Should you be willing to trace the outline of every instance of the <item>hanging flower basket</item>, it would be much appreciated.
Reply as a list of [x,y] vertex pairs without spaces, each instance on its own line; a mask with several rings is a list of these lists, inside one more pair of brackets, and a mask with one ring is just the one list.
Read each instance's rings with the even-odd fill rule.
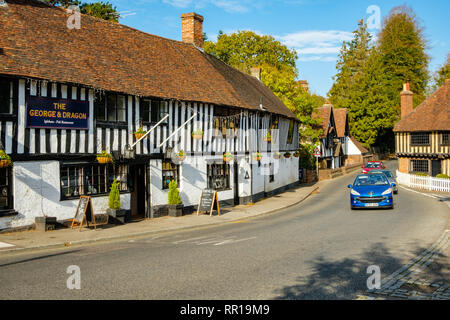
[[180,162],[184,161],[186,159],[186,155],[183,150],[181,150],[177,153],[175,153],[175,159]]
[[225,162],[229,162],[233,160],[233,155],[231,153],[227,152],[223,154],[223,161]]
[[266,136],[265,136],[264,140],[269,143],[271,142],[271,136],[270,132],[267,132]]
[[113,162],[113,158],[111,154],[110,154],[104,150],[99,154],[97,154],[97,161],[101,164],[105,164]]
[[0,150],[0,168],[5,168],[10,166],[12,162],[12,161],[9,155],[8,156],[4,150]]
[[253,154],[253,159],[256,161],[260,161],[262,158],[262,154],[261,154],[258,152],[257,152]]
[[293,156],[296,158],[300,157],[300,150],[299,152],[298,150],[294,152]]
[[284,154],[285,159],[286,158],[290,158],[291,157],[291,153],[287,152],[285,153]]
[[275,152],[274,154],[273,152],[273,158],[276,159],[280,159],[281,158],[281,154],[279,152]]
[[143,137],[146,133],[146,130],[145,132],[141,126],[135,133],[134,131],[134,134],[136,138],[136,140],[138,140]]
[[203,131],[199,129],[197,129],[192,132],[192,137],[197,140],[201,140],[203,137]]

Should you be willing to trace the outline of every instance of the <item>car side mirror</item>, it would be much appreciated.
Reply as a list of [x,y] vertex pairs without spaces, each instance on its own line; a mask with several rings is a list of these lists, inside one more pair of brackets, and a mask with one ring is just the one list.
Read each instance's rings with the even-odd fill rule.
[[349,183],[348,188],[350,188],[351,190],[352,186],[351,183],[350,185]]
[[395,187],[397,185],[394,183],[392,183],[392,187]]

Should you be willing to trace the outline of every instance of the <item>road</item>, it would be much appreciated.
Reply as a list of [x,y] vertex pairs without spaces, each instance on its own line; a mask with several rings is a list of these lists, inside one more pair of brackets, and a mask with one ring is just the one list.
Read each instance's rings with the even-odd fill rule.
[[[446,204],[422,195],[402,189],[395,197],[395,210],[351,211],[349,207],[349,192],[346,186],[354,181],[355,173],[328,182],[301,204],[279,212],[261,217],[204,229],[174,232],[131,240],[19,254],[0,255],[0,299],[226,299],[351,299],[366,289],[367,266],[378,265],[383,276],[387,276],[432,245],[445,230],[448,219],[448,208]],[[69,276],[66,271],[69,265],[79,265],[81,273],[81,290],[67,290],[66,282]],[[397,165],[394,161],[387,165],[392,169]]]

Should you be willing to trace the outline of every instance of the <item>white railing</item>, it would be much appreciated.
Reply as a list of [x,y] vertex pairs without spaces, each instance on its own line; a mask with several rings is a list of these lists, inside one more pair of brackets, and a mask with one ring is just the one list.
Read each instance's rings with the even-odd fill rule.
[[437,191],[450,192],[450,179],[437,178],[428,176],[421,176],[410,174],[403,173],[396,170],[397,178],[397,182],[405,186],[420,189],[424,189],[432,191]]

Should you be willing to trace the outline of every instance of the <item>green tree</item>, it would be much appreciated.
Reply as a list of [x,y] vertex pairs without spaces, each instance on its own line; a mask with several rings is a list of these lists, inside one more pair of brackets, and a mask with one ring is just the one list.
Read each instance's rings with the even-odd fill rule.
[[299,84],[297,80],[298,72],[296,65],[297,53],[273,38],[273,36],[259,35],[251,31],[239,31],[229,35],[219,31],[218,37],[216,42],[206,41],[204,45],[204,50],[208,53],[228,64],[244,72],[249,73],[252,67],[262,67],[261,80],[289,109],[291,109],[302,122],[302,129],[299,133],[309,140],[315,139],[318,135],[313,126],[318,121],[311,119],[312,110],[322,104],[324,98],[311,94],[303,89]]
[[365,74],[364,69],[369,57],[371,46],[370,47],[371,35],[367,30],[367,26],[363,20],[358,21],[358,28],[353,33],[353,39],[348,42],[344,41],[338,57],[338,60],[336,65],[337,73],[333,78],[335,81],[328,94],[331,103],[337,108],[348,108],[351,114],[353,109],[357,108],[360,101],[359,97],[354,95],[359,95]]
[[392,111],[399,113],[400,98],[400,93],[405,82],[409,80],[411,89],[414,93],[414,105],[416,106],[422,102],[425,98],[427,85],[429,77],[428,68],[429,57],[426,55],[425,50],[427,45],[423,35],[423,28],[419,25],[416,15],[409,7],[402,6],[393,8],[390,13],[383,21],[383,27],[378,37],[378,46],[385,75],[384,80],[384,91],[386,95],[391,102]]
[[115,22],[119,22],[120,15],[117,11],[116,7],[110,3],[106,2],[95,2],[93,3],[83,3],[80,7],[81,13],[87,14],[96,17]]
[[119,182],[115,179],[112,184],[109,195],[108,202],[109,208],[112,209],[119,210],[121,206],[120,201]]
[[76,0],[41,0],[44,2],[54,6],[58,6],[66,8],[72,5],[80,6],[80,13],[87,14],[96,17],[111,21],[118,22],[120,18],[120,14],[117,11],[116,7],[111,4],[112,3],[107,2],[103,2],[84,3],[80,1]]
[[450,54],[448,54],[446,63],[439,68],[434,75],[433,79],[434,83],[434,88],[433,92],[435,90],[444,84],[446,79],[450,79]]
[[169,205],[177,205],[182,203],[181,199],[179,195],[179,191],[177,187],[177,182],[174,180],[173,180],[169,182],[168,202]]

